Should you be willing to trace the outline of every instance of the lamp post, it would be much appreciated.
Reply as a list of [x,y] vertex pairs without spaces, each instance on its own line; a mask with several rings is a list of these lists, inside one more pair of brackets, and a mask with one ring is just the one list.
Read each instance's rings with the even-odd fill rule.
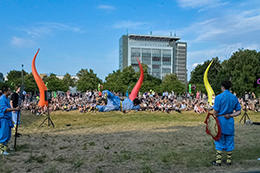
[[22,70],[21,74],[22,80],[21,90],[23,93],[24,87],[24,76],[23,72],[24,70],[23,69],[24,65],[22,63]]
[[[18,110],[16,120],[15,132],[14,147],[15,152],[17,148],[16,148],[18,133],[19,135],[18,130],[19,122],[21,114],[21,112],[22,111]],[[24,78],[23,69],[24,65],[22,63],[22,70],[21,74],[22,80],[22,84],[20,88],[20,90],[18,104],[19,108],[22,104],[23,98],[24,82]]]

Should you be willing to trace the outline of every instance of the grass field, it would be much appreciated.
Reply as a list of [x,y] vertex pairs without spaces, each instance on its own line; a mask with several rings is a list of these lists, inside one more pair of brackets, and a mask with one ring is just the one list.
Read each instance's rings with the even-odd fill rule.
[[[39,117],[23,112],[22,117],[22,124],[19,130],[23,135],[18,140],[18,152],[11,151],[9,156],[0,158],[0,172],[44,172],[48,173],[65,172],[92,172],[97,173],[116,172],[120,173],[131,172],[142,172],[146,173],[155,172],[231,172],[260,171],[260,161],[256,161],[260,156],[260,126],[240,125],[238,122],[241,116],[236,118],[236,131],[235,138],[236,148],[233,155],[234,164],[230,166],[213,167],[210,163],[214,158],[214,147],[212,138],[205,134],[205,126],[203,122],[205,118],[206,114],[198,115],[192,112],[178,113],[165,113],[135,112],[124,114],[120,112],[79,114],[78,112],[56,112],[51,115],[56,128],[48,127],[46,122],[43,127],[38,127],[45,117]],[[248,112],[251,120],[260,122],[260,113]],[[9,145],[13,146],[13,137]]]

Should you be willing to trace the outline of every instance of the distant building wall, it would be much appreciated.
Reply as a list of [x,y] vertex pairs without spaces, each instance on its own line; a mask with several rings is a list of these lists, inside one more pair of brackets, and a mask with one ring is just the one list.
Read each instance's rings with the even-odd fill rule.
[[141,62],[147,65],[149,74],[155,77],[162,79],[166,75],[171,73],[175,73],[177,75],[178,79],[185,83],[187,82],[187,72],[186,68],[187,56],[187,43],[177,41],[181,38],[169,36],[170,37],[164,36],[142,35],[130,34],[128,35],[124,35],[120,38],[119,45],[119,69],[122,70],[128,66],[132,65],[135,70],[138,71],[138,64],[136,59],[139,58]]

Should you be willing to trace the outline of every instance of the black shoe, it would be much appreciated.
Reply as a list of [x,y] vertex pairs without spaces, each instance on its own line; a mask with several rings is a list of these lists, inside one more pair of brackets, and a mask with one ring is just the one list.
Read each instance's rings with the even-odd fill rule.
[[221,166],[221,163],[216,163],[216,161],[212,161],[211,164],[214,166]]
[[231,166],[232,164],[232,162],[228,163],[227,160],[225,163],[226,165]]

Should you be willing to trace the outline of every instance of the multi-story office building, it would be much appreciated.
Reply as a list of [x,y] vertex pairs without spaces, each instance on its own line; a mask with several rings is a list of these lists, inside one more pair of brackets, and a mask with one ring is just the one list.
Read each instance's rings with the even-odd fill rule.
[[180,38],[177,37],[167,36],[140,35],[131,34],[127,35],[123,35],[120,39],[119,60],[119,67],[121,71],[126,67],[132,65],[136,71],[138,68],[138,64],[136,59],[139,58],[142,63],[148,65],[148,72],[153,76],[162,79],[166,74],[173,73],[177,75],[178,79],[185,83],[186,83],[187,79],[186,61],[187,59],[187,44],[184,42],[179,42]]
[[0,73],[0,82],[3,82],[4,81],[4,77],[3,73]]

